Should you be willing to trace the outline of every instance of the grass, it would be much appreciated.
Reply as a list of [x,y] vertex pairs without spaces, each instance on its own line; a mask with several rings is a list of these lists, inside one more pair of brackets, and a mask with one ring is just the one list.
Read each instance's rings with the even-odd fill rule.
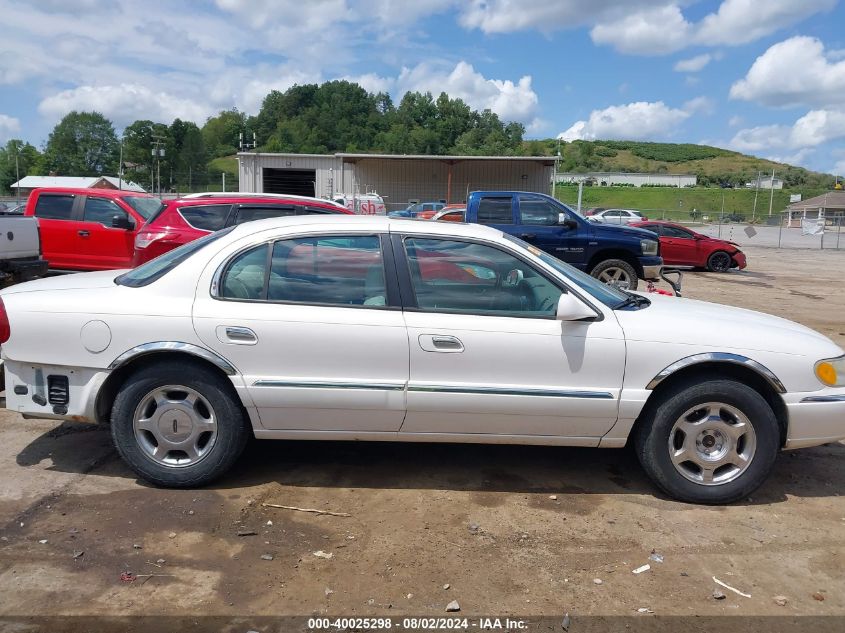
[[[629,208],[649,212],[652,216],[689,220],[691,211],[695,209],[705,215],[718,216],[724,206],[724,213],[739,213],[751,218],[754,208],[755,190],[744,189],[651,187],[640,188],[626,187],[593,187],[583,187],[582,208],[600,207],[609,208]],[[776,214],[788,207],[790,193],[801,193],[804,200],[824,192],[818,189],[793,190],[774,190],[772,209]],[[560,185],[556,189],[556,197],[571,206],[577,205],[578,186]],[[755,215],[759,217],[768,215],[770,191],[761,189],[758,196]]]

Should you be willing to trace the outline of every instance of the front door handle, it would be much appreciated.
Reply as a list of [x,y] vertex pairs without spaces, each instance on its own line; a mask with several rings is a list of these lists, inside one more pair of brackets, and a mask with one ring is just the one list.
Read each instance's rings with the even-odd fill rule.
[[532,233],[524,233],[519,235],[521,238],[526,240],[535,239],[536,235]]
[[255,345],[258,341],[257,335],[250,328],[238,326],[218,326],[216,330],[217,336],[220,341],[224,343],[246,345]]
[[430,334],[421,334],[418,339],[420,346],[423,350],[428,352],[451,353],[460,353],[464,351],[464,347],[461,341],[456,337],[450,335]]
[[85,238],[89,237],[90,233],[88,230],[78,230],[78,235],[81,237]]

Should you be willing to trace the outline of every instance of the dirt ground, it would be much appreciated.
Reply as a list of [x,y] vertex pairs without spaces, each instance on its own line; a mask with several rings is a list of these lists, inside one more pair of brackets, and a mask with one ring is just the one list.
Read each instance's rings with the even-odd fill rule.
[[[446,604],[457,599],[463,615],[636,616],[645,608],[659,615],[707,615],[845,616],[845,443],[780,454],[772,477],[754,497],[728,507],[699,507],[670,501],[652,487],[629,451],[535,447],[263,442],[250,445],[235,471],[218,484],[201,490],[177,491],[154,489],[136,480],[113,451],[107,431],[80,423],[24,420],[3,410],[0,425],[0,616],[57,615],[337,615],[358,616],[445,615]],[[784,251],[748,248],[750,271],[723,275],[689,272],[684,279],[685,296],[762,310],[805,323],[845,346],[845,252]],[[265,507],[264,502],[349,513],[348,518]],[[136,582],[121,582],[122,571],[138,574]],[[751,597],[716,585],[713,576]],[[631,570],[649,563],[652,569],[637,575]],[[648,559],[652,551],[663,556],[663,563]],[[720,601],[712,596],[717,588],[727,596]]]

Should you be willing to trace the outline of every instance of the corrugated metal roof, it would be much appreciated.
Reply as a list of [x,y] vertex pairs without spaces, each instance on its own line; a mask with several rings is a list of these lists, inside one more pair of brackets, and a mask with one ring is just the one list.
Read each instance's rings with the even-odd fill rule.
[[351,153],[316,154],[277,153],[271,152],[240,152],[237,156],[257,156],[262,157],[267,156],[297,158],[318,158],[363,159],[382,159],[415,160],[458,161],[532,161],[553,162],[555,157],[549,156],[477,156],[455,155],[407,155],[385,154]]
[[133,182],[124,179],[121,184],[120,180],[116,177],[109,176],[95,177],[51,176],[27,176],[12,184],[9,188],[23,188],[30,189],[42,187],[92,188],[91,187],[102,180],[107,181],[115,187],[123,190],[135,192],[145,192],[144,188]]

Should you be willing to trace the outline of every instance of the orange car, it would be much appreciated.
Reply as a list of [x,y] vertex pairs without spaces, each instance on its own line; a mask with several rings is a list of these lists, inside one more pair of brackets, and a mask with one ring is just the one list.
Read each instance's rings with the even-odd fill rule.
[[440,210],[441,211],[424,212],[418,215],[418,219],[447,221],[454,222],[463,222],[465,218],[465,214],[466,210],[465,206],[451,205]]

